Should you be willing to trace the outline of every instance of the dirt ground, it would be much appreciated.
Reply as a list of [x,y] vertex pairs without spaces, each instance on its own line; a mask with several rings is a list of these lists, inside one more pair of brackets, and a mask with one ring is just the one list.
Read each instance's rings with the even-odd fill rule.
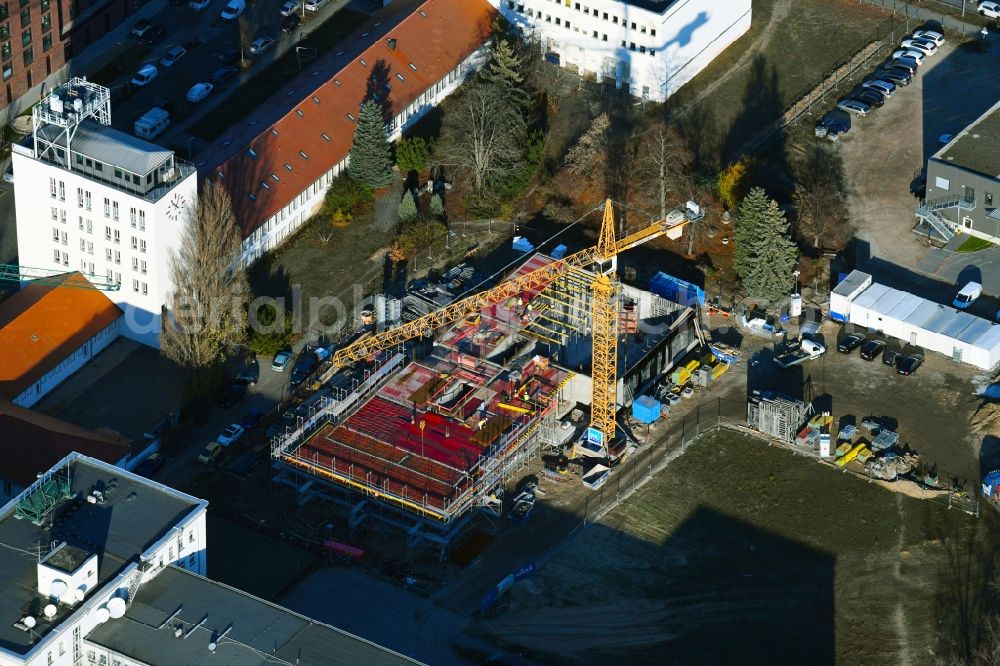
[[972,529],[975,519],[937,504],[915,500],[818,466],[756,440],[722,432],[699,442],[623,505],[573,539],[538,575],[514,586],[506,604],[474,625],[474,632],[546,663],[601,663],[634,660],[638,663],[931,663],[937,629],[934,617],[937,589],[949,558],[938,538]]

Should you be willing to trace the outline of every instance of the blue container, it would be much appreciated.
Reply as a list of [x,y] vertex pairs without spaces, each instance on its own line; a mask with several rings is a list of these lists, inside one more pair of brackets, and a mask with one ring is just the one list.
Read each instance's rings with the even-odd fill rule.
[[660,418],[661,414],[661,403],[657,400],[649,396],[641,396],[633,402],[632,407],[633,417],[645,424],[652,424]]
[[704,305],[705,301],[705,291],[698,286],[658,271],[650,280],[650,291],[668,300],[687,306]]

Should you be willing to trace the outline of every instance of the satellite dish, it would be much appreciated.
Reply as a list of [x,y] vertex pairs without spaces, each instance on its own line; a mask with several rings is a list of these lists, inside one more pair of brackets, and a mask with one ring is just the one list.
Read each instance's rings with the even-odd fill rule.
[[60,579],[54,579],[50,586],[50,596],[61,598],[66,593],[68,586],[66,582]]
[[107,602],[107,608],[111,618],[120,618],[125,614],[126,608],[126,601],[120,597],[114,597]]
[[106,607],[102,606],[96,609],[96,620],[99,625],[107,621],[110,617],[110,613]]
[[57,613],[57,607],[53,604],[48,604],[44,607],[43,612],[46,617],[50,619],[55,617]]
[[37,623],[36,619],[32,616],[25,616],[22,621],[24,625],[30,629],[35,627]]
[[87,589],[86,584],[81,585],[75,590],[74,595],[76,601],[82,601],[85,597]]

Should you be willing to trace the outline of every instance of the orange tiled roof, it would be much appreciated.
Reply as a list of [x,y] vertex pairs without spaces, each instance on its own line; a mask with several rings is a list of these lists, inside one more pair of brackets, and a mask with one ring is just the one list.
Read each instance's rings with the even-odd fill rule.
[[[366,98],[373,71],[378,71],[390,87],[387,103],[393,116],[397,115],[431,86],[443,78],[488,39],[496,11],[487,0],[428,0],[399,23],[386,31],[370,46],[317,88],[307,85],[310,75],[308,71],[266,101],[259,113],[264,117],[298,88],[312,91],[295,98],[300,100],[275,122],[261,125],[260,133],[248,144],[240,145],[236,153],[222,160],[208,160],[207,165],[215,165],[205,177],[214,177],[222,171],[222,180],[231,194],[235,213],[245,238],[347,155],[353,138],[356,123],[347,116],[356,116],[361,103]],[[238,145],[228,133],[207,150],[208,154],[217,153],[228,144]]]
[[78,271],[63,276],[65,282],[87,285],[82,287],[30,284],[0,304],[0,398],[14,399],[88,340],[124,313],[102,292],[89,286],[89,282]]

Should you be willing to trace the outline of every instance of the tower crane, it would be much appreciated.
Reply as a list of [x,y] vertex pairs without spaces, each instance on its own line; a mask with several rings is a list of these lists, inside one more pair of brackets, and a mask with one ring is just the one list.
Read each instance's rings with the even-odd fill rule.
[[607,199],[604,206],[602,223],[597,245],[569,255],[523,275],[505,281],[493,288],[467,297],[392,329],[362,338],[336,351],[332,357],[333,367],[340,368],[415,338],[432,335],[435,330],[462,320],[486,307],[500,303],[527,290],[541,289],[573,269],[592,269],[597,275],[590,286],[592,293],[592,392],[590,432],[595,443],[604,450],[614,440],[616,428],[619,308],[621,289],[616,273],[617,254],[662,236],[672,239],[680,238],[685,226],[696,219],[679,211],[673,211],[666,219],[658,220],[640,230],[620,238],[616,237],[612,201]]
[[120,284],[104,276],[94,274],[82,273],[86,280],[74,280],[66,279],[70,271],[29,267],[16,264],[0,264],[0,282],[27,282],[46,285],[90,289],[95,289],[103,291],[116,291],[120,290]]

